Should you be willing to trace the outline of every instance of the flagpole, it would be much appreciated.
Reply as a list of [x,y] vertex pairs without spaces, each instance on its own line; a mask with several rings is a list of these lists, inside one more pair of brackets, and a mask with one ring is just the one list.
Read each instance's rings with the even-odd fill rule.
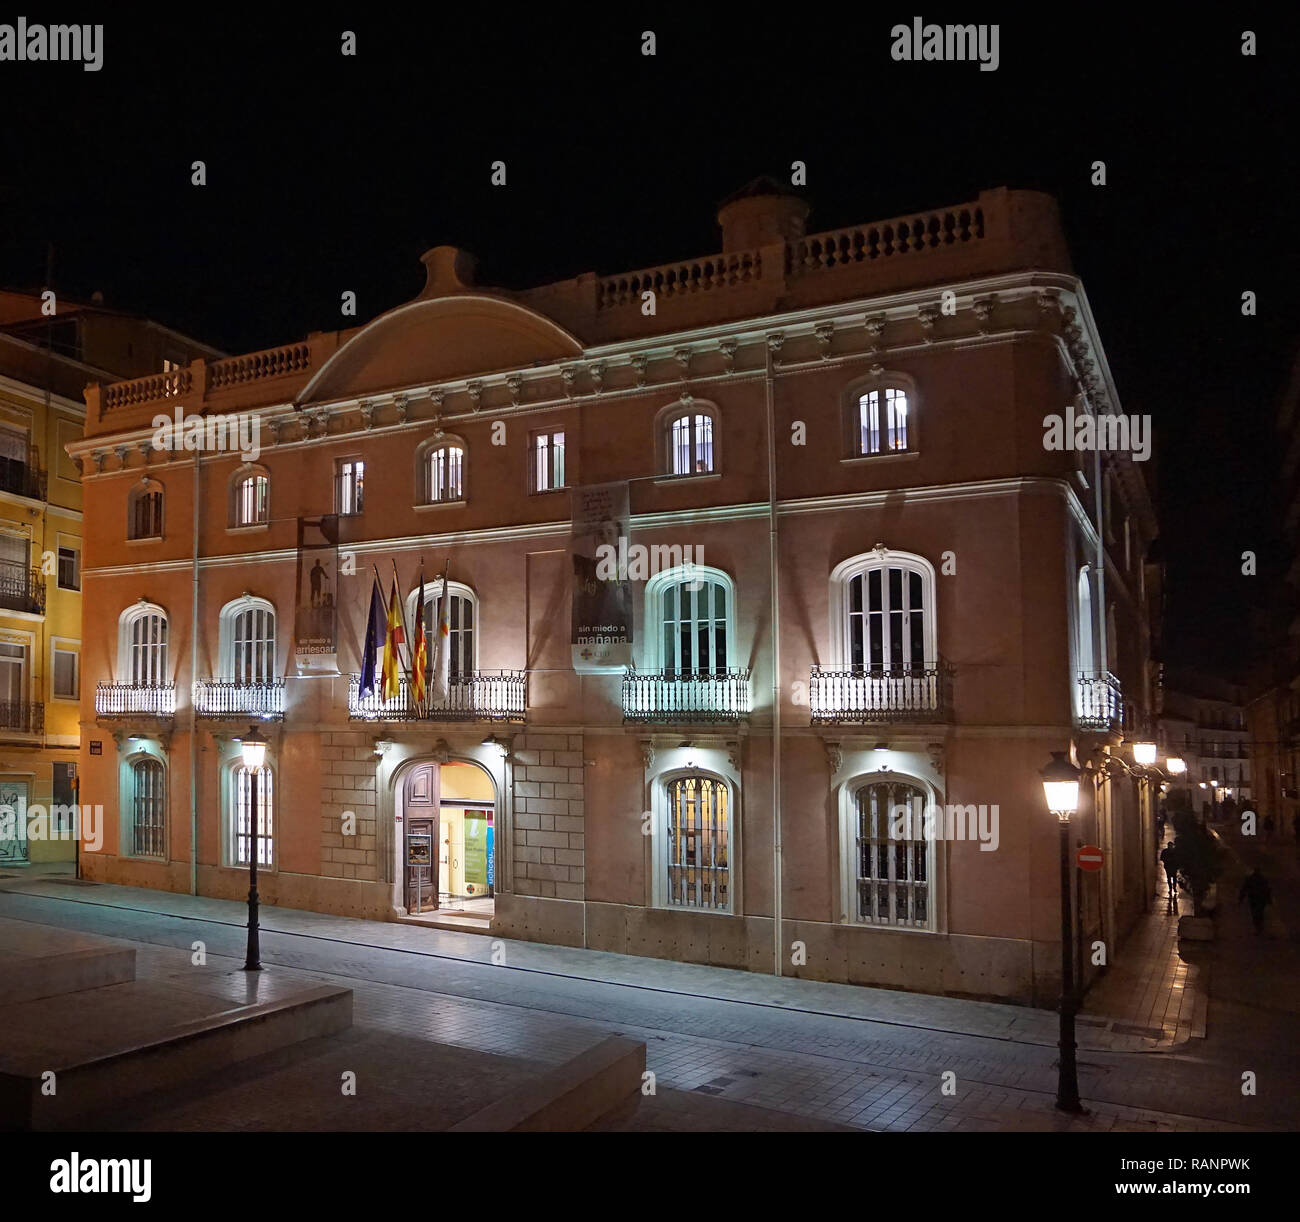
[[[397,598],[399,613],[402,623],[404,643],[407,647],[408,661],[407,666],[409,690],[411,694],[412,703],[415,704],[414,678],[410,652],[414,643],[408,640],[409,632],[405,617],[405,613],[400,590],[400,581],[394,560],[390,558],[393,567],[395,587]],[[399,651],[399,666],[400,662],[400,649]]]

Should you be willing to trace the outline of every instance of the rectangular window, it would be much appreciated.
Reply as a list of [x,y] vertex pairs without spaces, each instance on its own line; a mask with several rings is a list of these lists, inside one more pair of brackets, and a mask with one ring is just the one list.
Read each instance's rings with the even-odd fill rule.
[[59,546],[58,551],[58,559],[57,584],[60,589],[79,591],[80,587],[80,552],[78,548]]
[[908,403],[906,391],[896,387],[889,387],[882,390],[873,390],[863,395],[859,401],[859,454],[866,455],[902,452],[908,450]]
[[724,783],[706,776],[694,775],[673,780],[666,789],[667,902],[669,906],[724,911],[730,907],[730,824],[728,806],[729,791]]
[[531,437],[533,492],[553,491],[565,487],[565,433],[561,432],[539,433]]
[[855,919],[862,923],[928,928],[931,917],[929,897],[929,839],[926,833],[924,795],[914,787],[899,783],[877,781],[857,791],[854,850]]
[[336,470],[336,500],[337,512],[341,515],[357,515],[363,513],[364,495],[364,461],[359,459],[345,459],[338,462]]
[[19,728],[24,706],[26,702],[26,645],[13,643],[2,643],[0,647],[0,724],[8,728]]
[[[273,792],[272,773],[270,767],[263,767],[255,774],[242,765],[233,772],[235,814],[235,865],[249,865],[251,844],[256,843],[257,865],[271,866],[273,859]],[[253,788],[256,784],[256,826],[253,825]]]
[[79,656],[77,652],[57,647],[53,648],[53,694],[57,699],[79,699]]

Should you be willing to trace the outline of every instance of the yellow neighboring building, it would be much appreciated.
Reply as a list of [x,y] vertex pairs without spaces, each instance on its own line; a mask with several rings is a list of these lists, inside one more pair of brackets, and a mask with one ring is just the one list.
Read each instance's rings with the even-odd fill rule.
[[168,366],[221,354],[152,322],[92,306],[59,303],[54,317],[42,316],[40,294],[0,291],[0,869],[75,860],[77,847],[69,820],[50,818],[51,807],[69,807],[77,802],[76,772],[80,741],[82,505],[80,470],[65,448],[82,437],[85,415],[82,391],[86,383],[163,371]]

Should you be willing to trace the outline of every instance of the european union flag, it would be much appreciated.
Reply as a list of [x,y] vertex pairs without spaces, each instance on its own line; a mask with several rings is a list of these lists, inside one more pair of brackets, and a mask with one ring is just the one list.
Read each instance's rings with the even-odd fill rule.
[[377,578],[374,580],[372,590],[363,655],[359,690],[362,697],[372,694],[378,687],[378,670],[376,656],[386,637],[387,618]]

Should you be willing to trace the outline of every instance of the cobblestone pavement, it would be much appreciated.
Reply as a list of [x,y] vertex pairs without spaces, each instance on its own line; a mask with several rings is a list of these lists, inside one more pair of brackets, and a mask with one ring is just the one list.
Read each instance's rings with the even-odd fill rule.
[[[358,1030],[440,1042],[542,1063],[561,1063],[608,1033],[645,1040],[649,1067],[661,1088],[822,1122],[889,1131],[1083,1129],[1194,1131],[1297,1127],[1294,1100],[1300,1065],[1294,1050],[1294,1013],[1287,1011],[1244,1029],[1238,1015],[1229,1015],[1228,1036],[1215,1042],[1213,1005],[1208,1039],[1165,1052],[1085,1051],[1079,1075],[1089,1117],[1069,1120],[1054,1111],[1055,1050],[1047,1039],[1055,1017],[1043,1011],[797,981],[774,981],[749,974],[508,942],[500,967],[485,959],[491,942],[471,936],[266,908],[261,952],[266,965],[353,988]],[[240,904],[112,887],[80,887],[48,879],[0,880],[0,916],[124,939],[138,944],[141,977],[184,970],[194,940],[205,942],[210,966],[226,970],[243,958]],[[709,1127],[709,1109],[675,1100],[610,1127],[642,1128]],[[257,1127],[257,1107],[273,1112],[284,1104],[242,1100],[247,1127]],[[1232,955],[1243,918],[1229,906],[1224,918]],[[1243,1096],[1240,1075],[1248,1069],[1261,1074],[1258,1095]],[[765,1127],[751,1110],[737,1128]]]

